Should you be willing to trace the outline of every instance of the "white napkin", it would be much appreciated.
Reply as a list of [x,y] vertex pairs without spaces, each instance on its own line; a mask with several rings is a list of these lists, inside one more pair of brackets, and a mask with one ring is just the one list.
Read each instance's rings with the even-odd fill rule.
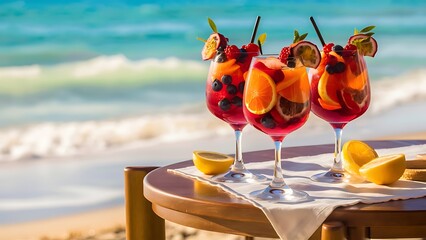
[[[284,177],[287,184],[294,189],[305,191],[310,195],[312,201],[288,204],[284,203],[273,203],[265,201],[254,200],[249,197],[249,193],[253,191],[265,188],[267,184],[263,183],[219,183],[211,181],[211,176],[204,175],[193,166],[177,169],[169,169],[169,171],[175,173],[188,177],[200,180],[221,188],[233,195],[247,200],[263,211],[280,237],[280,239],[287,240],[308,239],[332,212],[336,207],[343,206],[353,205],[357,203],[375,203],[401,199],[417,198],[426,196],[426,183],[412,181],[400,180],[390,186],[378,185],[371,183],[348,184],[344,183],[336,184],[315,182],[309,179],[311,175],[328,170],[332,161],[332,154],[320,154],[322,155],[298,157],[287,159],[283,159],[282,164],[284,171]],[[407,159],[412,159],[419,153],[426,153],[426,144],[398,148],[382,149],[376,150],[380,156],[397,153],[404,153]],[[273,169],[273,160],[263,162],[249,163],[245,166],[254,173],[261,173],[272,179]]]

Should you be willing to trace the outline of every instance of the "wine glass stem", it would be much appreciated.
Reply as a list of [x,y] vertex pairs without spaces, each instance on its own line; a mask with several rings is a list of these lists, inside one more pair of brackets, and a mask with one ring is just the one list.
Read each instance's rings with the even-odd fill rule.
[[341,158],[341,146],[342,132],[342,128],[334,128],[335,134],[335,143],[334,158],[334,162],[333,164],[332,171],[341,172],[343,171],[342,163]]
[[233,163],[232,170],[233,171],[235,171],[240,172],[244,170],[245,170],[244,162],[243,162],[241,145],[242,131],[240,130],[235,130],[236,147],[234,165]]
[[286,185],[284,180],[282,171],[281,162],[281,153],[282,141],[274,141],[275,149],[275,159],[274,164],[275,164],[274,168],[274,172],[273,179],[270,184],[270,187],[273,188],[281,188]]

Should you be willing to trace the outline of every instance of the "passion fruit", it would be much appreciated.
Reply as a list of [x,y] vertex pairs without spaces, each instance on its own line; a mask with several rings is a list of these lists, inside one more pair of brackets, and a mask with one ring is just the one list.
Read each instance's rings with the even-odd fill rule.
[[321,54],[317,46],[311,42],[307,41],[299,41],[291,46],[291,55],[300,60],[304,66],[312,68],[317,68],[319,65],[321,61]]
[[349,43],[356,46],[361,55],[367,56],[374,57],[378,49],[377,41],[372,37],[368,35],[364,34],[358,34],[351,36],[348,41],[348,43]]
[[293,102],[279,95],[277,100],[276,109],[280,116],[287,121],[293,118],[302,117],[302,116],[307,113],[305,112],[310,110],[309,106],[309,101],[302,103]]
[[217,50],[221,49],[225,49],[227,45],[227,40],[222,34],[218,33],[212,33],[206,41],[203,48],[201,53],[203,61],[204,60],[209,60],[214,58],[217,52]]

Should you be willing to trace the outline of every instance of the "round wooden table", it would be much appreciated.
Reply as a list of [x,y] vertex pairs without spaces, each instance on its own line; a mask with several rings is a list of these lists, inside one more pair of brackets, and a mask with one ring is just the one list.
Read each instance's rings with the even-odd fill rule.
[[[192,160],[182,162],[159,168],[149,173],[144,179],[143,188],[144,195],[152,204],[152,208],[156,214],[162,218],[182,225],[205,230],[248,236],[276,238],[278,237],[268,220],[261,210],[244,200],[230,196],[229,194],[217,188],[204,183],[167,172],[167,169],[181,168],[192,165]],[[326,222],[337,221],[343,224],[345,233],[348,239],[381,238],[414,237],[426,237],[426,197],[422,198],[387,202],[375,204],[358,204],[347,207],[339,207],[327,218]],[[334,145],[316,145],[308,146],[282,148],[284,158],[288,158],[306,155],[313,155],[332,152]],[[418,144],[426,144],[426,141],[368,141],[373,148],[384,148],[399,147]],[[262,159],[271,159],[274,150],[264,150],[244,153],[244,158],[246,162],[262,161]]]

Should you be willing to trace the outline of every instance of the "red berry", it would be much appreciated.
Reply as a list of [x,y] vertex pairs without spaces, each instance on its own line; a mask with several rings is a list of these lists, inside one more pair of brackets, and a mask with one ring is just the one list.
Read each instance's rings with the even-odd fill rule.
[[252,43],[248,43],[250,44],[244,45],[243,44],[242,49],[246,50],[246,52],[251,53],[257,53],[259,52],[259,48],[256,44]]
[[227,59],[237,59],[239,56],[240,52],[239,48],[235,45],[229,45],[225,48],[225,52]]
[[289,47],[286,47],[282,48],[282,49],[279,56],[279,60],[283,63],[287,64],[287,60],[291,52],[291,48]]
[[323,48],[323,52],[327,55],[331,52],[334,45],[334,43],[330,43],[326,44]]
[[357,47],[355,45],[348,43],[344,48],[345,52],[344,53],[345,58],[346,56],[350,56],[354,54],[355,54],[356,50],[357,52]]

